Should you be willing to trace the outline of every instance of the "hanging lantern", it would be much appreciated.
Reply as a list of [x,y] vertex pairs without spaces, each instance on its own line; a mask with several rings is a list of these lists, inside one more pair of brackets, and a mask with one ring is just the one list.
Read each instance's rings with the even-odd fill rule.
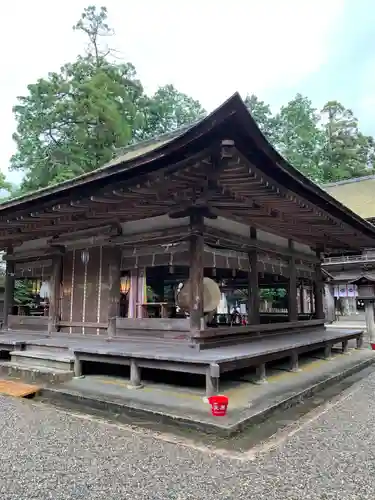
[[84,265],[87,265],[89,261],[90,257],[90,255],[88,249],[85,249],[81,251],[81,260]]
[[40,280],[35,279],[32,281],[31,290],[32,294],[34,295],[38,295],[40,291],[41,287],[42,284]]
[[127,294],[130,290],[130,280],[128,276],[124,276],[126,277],[121,277],[120,282],[120,292],[123,294]]

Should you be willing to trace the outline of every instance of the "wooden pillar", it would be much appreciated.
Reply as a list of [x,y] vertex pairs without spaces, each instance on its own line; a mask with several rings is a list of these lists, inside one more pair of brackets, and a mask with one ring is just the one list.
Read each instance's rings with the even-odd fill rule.
[[135,359],[131,359],[130,362],[130,383],[128,386],[129,389],[139,389],[143,387],[141,380],[141,369]]
[[[297,276],[295,258],[290,256],[289,263],[289,271],[288,294],[288,317],[289,321],[294,321],[298,320],[297,294]],[[292,240],[289,240],[289,249],[293,250],[294,246]]]
[[216,394],[217,391],[215,385],[215,379],[211,376],[210,369],[208,366],[206,373],[206,396],[207,398],[212,396]]
[[[4,306],[4,310],[3,329],[9,329],[8,317],[10,313],[11,315],[13,303],[14,297],[14,291],[15,279],[14,275],[15,271],[15,261],[6,260],[5,281]],[[7,248],[7,255],[13,255],[13,248]]]
[[333,293],[332,286],[329,284],[325,284],[324,287],[325,292],[324,295],[325,315],[327,323],[328,322],[333,322],[335,319],[335,306]]
[[375,330],[374,309],[374,303],[370,300],[366,300],[365,303],[365,317],[367,333],[370,345],[375,344]]
[[62,255],[55,255],[53,258],[52,271],[52,275],[50,281],[49,313],[48,324],[48,331],[49,335],[57,330],[60,317],[60,304],[61,292],[60,294],[62,275],[62,270],[63,260]]
[[82,362],[76,354],[74,360],[74,369],[73,367],[74,373],[74,378],[83,378],[82,371]]
[[304,294],[304,288],[303,283],[300,283],[300,294],[299,298],[300,302],[300,313],[303,314],[305,313],[305,309]]
[[190,238],[190,268],[189,272],[190,290],[190,331],[193,333],[197,333],[204,329],[204,320],[203,299],[204,291],[203,287],[204,269],[204,265],[203,261],[204,255],[203,215],[198,212],[193,212],[190,216],[190,227],[194,234]]
[[108,247],[102,250],[109,253],[110,257],[108,271],[108,286],[109,290],[108,303],[108,337],[114,337],[116,334],[116,319],[119,315],[120,305],[120,291],[121,269],[121,249],[117,247]]
[[329,360],[333,359],[332,358],[332,343],[326,343],[325,347],[324,348],[324,359]]
[[[315,283],[314,287],[315,305],[315,313],[316,319],[325,319],[324,302],[324,284],[321,266],[321,262],[315,266]],[[320,253],[321,252],[317,251],[317,257],[321,258],[320,257]]]
[[[249,266],[248,279],[248,323],[251,325],[255,325],[260,323],[260,317],[259,313],[260,305],[259,282],[259,278],[257,266],[257,252],[255,249],[248,253],[248,262]],[[251,239],[256,240],[256,228],[250,228],[250,235]]]
[[310,301],[310,312],[311,314],[315,314],[314,294],[314,290],[315,284],[314,286],[314,282],[312,279],[309,291]]
[[356,349],[362,349],[363,347],[364,341],[364,337],[363,332],[357,336],[356,341]]
[[349,342],[346,338],[346,340],[342,341],[342,353],[345,354],[349,354]]
[[290,357],[290,371],[296,373],[302,370],[299,369],[299,359],[298,352],[297,350],[293,350]]
[[258,384],[262,384],[267,383],[266,370],[266,366],[264,362],[256,367],[256,372],[255,383]]
[[206,370],[206,396],[207,398],[216,394],[218,394],[219,389],[220,373],[220,367],[219,365],[215,363],[211,363],[211,364]]

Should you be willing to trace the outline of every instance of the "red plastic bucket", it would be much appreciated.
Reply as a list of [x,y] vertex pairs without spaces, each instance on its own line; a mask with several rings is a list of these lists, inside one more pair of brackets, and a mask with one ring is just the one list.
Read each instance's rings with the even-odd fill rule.
[[212,396],[208,398],[208,401],[211,406],[212,415],[215,416],[225,416],[227,412],[228,402],[228,397],[221,395],[215,395],[217,396]]
[[371,349],[374,350],[375,350],[375,344],[371,343]]

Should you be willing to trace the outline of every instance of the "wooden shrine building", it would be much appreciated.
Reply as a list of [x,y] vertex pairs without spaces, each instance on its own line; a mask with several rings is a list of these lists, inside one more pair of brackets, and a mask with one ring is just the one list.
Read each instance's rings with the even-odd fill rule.
[[[308,346],[315,336],[324,335],[323,278],[321,267],[321,255],[332,250],[347,251],[375,247],[375,228],[334,199],[287,163],[264,138],[239,95],[236,94],[215,111],[189,128],[128,148],[110,163],[93,172],[0,205],[0,246],[6,253],[6,282],[3,331],[39,334],[52,337],[110,340],[116,343],[137,342],[157,342],[166,346],[164,359],[173,359],[173,352],[187,350],[191,360],[197,354],[238,345],[242,356],[252,339],[279,332],[294,333],[310,340],[301,343]],[[226,310],[204,315],[204,277],[215,280],[223,292],[240,290],[241,300]],[[25,310],[15,303],[14,289],[23,279],[34,283],[42,306]],[[285,288],[284,305],[277,313],[259,311],[260,289]],[[182,313],[176,305],[176,288],[188,280],[190,306],[188,313]],[[229,360],[234,368],[236,358]]]

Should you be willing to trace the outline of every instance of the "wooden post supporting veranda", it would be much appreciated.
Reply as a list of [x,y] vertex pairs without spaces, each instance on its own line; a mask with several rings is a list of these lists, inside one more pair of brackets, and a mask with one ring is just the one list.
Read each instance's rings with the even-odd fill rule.
[[[296,265],[294,257],[289,258],[289,271],[288,294],[288,317],[289,321],[294,321],[298,320],[298,316],[297,293],[297,278]],[[289,239],[289,247],[292,251],[293,247],[293,241]]]
[[300,313],[303,314],[305,313],[305,309],[304,292],[304,287],[302,282],[301,281],[299,289],[300,291],[299,299],[300,303]]
[[[248,263],[249,267],[248,276],[248,324],[255,325],[260,323],[259,306],[260,302],[259,291],[259,281],[257,265],[257,251],[254,249],[248,253]],[[250,238],[255,241],[257,236],[255,228],[251,227],[250,230]]]
[[375,342],[375,329],[374,308],[374,301],[372,300],[365,300],[365,317],[367,333],[370,345],[374,350]]
[[[324,302],[324,283],[322,271],[321,266],[321,262],[315,266],[315,284],[314,288],[315,304],[315,313],[316,319],[325,319]],[[317,251],[317,257],[321,257],[320,251]]]
[[[14,298],[15,270],[15,265],[14,261],[10,260],[6,260],[5,281],[4,306],[3,329],[8,329],[9,325],[8,318],[12,311],[13,302]],[[13,254],[13,248],[7,248],[7,255]]]
[[62,278],[62,271],[63,259],[62,255],[54,255],[53,258],[52,271],[52,275],[50,281],[49,313],[48,324],[48,334],[51,335],[52,333],[57,331],[59,321],[60,313],[61,284]]
[[199,211],[193,211],[190,216],[190,226],[192,233],[190,237],[190,268],[189,272],[190,290],[190,330],[192,335],[200,334],[198,333],[204,329],[204,320],[203,299],[204,291],[203,287],[204,269],[203,259],[204,257],[204,244],[203,225],[204,221],[203,216]]
[[119,315],[120,303],[121,268],[121,249],[117,247],[107,247],[102,250],[108,252],[109,257],[108,276],[108,285],[109,289],[108,300],[108,337],[111,338],[116,336],[116,319]]
[[[375,288],[374,283],[365,279],[361,279],[357,281],[358,289],[358,298],[364,301],[365,309],[365,317],[367,334],[368,340],[370,344],[373,351],[375,347],[375,323],[374,314],[375,292]],[[363,344],[363,334],[357,339],[357,348],[361,348]]]

